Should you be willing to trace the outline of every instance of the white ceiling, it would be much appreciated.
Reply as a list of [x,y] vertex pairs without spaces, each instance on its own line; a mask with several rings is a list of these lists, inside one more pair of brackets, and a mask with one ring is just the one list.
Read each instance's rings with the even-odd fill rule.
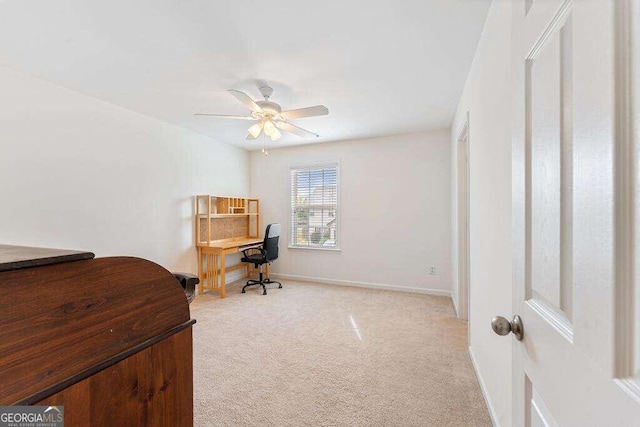
[[270,147],[416,132],[449,127],[473,57],[490,0],[330,0],[316,1],[294,0],[8,0],[0,3],[0,64],[118,105],[250,150],[260,143],[244,140],[249,123],[192,117],[195,112],[244,115],[249,111],[226,91],[234,87],[258,99],[257,81],[264,81],[275,89],[271,99],[287,110],[319,104],[329,107],[329,116],[296,120],[292,123],[320,134],[320,138],[302,139],[290,134]]

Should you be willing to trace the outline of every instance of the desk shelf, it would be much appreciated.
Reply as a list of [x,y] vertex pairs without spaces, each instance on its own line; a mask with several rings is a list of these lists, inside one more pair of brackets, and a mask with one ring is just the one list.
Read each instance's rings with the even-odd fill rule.
[[196,242],[202,242],[206,246],[213,241],[234,238],[241,238],[246,237],[251,238],[260,236],[260,226],[259,199],[210,195],[197,195],[195,199]]
[[237,217],[256,216],[260,214],[256,213],[224,213],[222,214],[210,214],[212,215],[204,214],[200,214],[199,213],[198,218],[218,218],[233,217]]

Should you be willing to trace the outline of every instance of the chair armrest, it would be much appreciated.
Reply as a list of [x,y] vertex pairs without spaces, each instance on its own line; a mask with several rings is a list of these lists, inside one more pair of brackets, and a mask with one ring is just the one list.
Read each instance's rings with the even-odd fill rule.
[[[243,250],[242,251],[244,257],[247,257],[254,254],[259,252],[262,256],[262,257],[266,257],[266,250],[262,249],[264,248],[257,247],[253,247],[255,248],[250,248]],[[253,253],[249,253],[249,251],[254,251]]]

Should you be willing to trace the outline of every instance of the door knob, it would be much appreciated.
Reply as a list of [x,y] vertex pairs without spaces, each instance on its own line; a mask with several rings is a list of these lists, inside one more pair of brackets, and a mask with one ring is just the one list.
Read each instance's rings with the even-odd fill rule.
[[507,335],[511,332],[513,333],[518,341],[522,341],[524,334],[524,330],[521,317],[516,314],[511,322],[505,318],[501,316],[497,316],[492,319],[491,324],[493,331],[497,334],[503,336]]

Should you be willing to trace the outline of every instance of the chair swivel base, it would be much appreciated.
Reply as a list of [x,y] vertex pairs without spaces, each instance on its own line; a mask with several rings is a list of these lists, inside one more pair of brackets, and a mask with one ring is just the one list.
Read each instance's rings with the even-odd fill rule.
[[279,285],[278,288],[282,288],[282,284],[279,282],[270,280],[269,278],[265,279],[263,279],[263,274],[261,271],[260,275],[259,280],[257,280],[251,279],[247,281],[245,286],[242,289],[242,293],[246,293],[245,287],[246,288],[250,286],[258,285],[262,286],[263,291],[263,295],[267,295],[267,291],[265,285],[266,284],[276,283]]

